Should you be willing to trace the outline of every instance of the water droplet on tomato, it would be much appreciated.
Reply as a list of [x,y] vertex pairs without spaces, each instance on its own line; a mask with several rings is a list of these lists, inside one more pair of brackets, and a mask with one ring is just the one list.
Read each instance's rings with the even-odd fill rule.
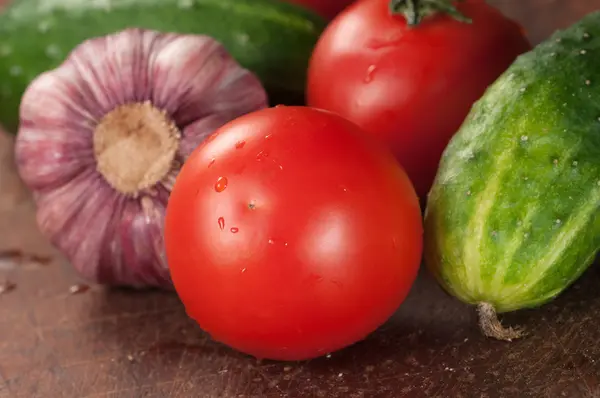
[[216,160],[217,159],[213,158],[209,161],[208,166],[209,169],[215,162]]
[[264,139],[267,140],[271,138],[272,136],[272,134],[269,134],[265,136]]
[[306,282],[306,283],[310,285],[314,285],[323,281],[323,277],[319,275],[315,274],[311,274],[307,277]]
[[215,185],[215,191],[219,193],[224,191],[227,187],[228,183],[228,181],[226,177],[219,177]]
[[225,221],[223,217],[219,217],[218,220],[218,224],[221,230],[223,230],[225,227]]
[[369,83],[372,81],[377,68],[375,65],[370,65],[367,69],[366,74],[364,80],[364,82],[368,84]]
[[244,147],[246,143],[245,141],[239,141],[235,144],[235,148],[238,149],[240,149]]
[[373,50],[380,50],[386,48],[392,47],[396,47],[402,44],[403,40],[403,35],[396,35],[383,40],[373,40],[366,45]]
[[230,232],[234,234],[239,232],[239,228],[235,227],[232,227],[230,230]]
[[268,242],[269,244],[273,245],[275,243],[273,239],[269,239]]
[[342,282],[335,280],[331,280],[330,282],[340,289],[344,287]]
[[281,170],[283,170],[283,166],[281,164],[280,165],[276,159],[272,159],[273,163]]
[[264,158],[268,157],[268,153],[264,152],[265,151],[260,151],[256,156],[256,160],[258,161],[262,161]]
[[233,171],[234,174],[236,175],[240,175],[243,173],[247,166],[247,163],[241,163],[237,165]]

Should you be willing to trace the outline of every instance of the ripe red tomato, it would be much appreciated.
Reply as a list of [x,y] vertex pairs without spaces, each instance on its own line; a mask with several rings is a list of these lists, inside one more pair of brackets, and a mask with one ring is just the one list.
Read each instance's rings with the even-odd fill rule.
[[457,9],[473,23],[466,23],[440,13],[425,19],[417,26],[409,27],[404,16],[390,13],[389,0],[360,0],[351,6],[328,26],[318,42],[310,63],[307,92],[307,105],[337,112],[387,143],[409,175],[421,199],[425,198],[435,176],[441,155],[449,141],[465,119],[472,105],[486,89],[519,55],[531,48],[519,25],[504,16],[497,10],[481,0],[468,0],[457,3]]
[[324,17],[328,19],[332,19],[355,0],[287,0],[287,1],[305,6],[315,11]]
[[169,201],[165,224],[166,252],[175,287],[190,316],[216,340],[256,357],[280,360],[297,360],[315,357],[347,346],[363,338],[387,320],[403,301],[416,277],[422,253],[422,224],[418,199],[407,176],[388,150],[352,123],[332,113],[309,108],[280,106],[248,114],[225,125],[194,151],[179,174]]

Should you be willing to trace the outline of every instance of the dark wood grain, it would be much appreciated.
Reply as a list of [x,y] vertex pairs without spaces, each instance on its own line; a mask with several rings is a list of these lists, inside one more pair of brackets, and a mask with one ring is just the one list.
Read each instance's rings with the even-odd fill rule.
[[[527,339],[510,343],[487,340],[475,328],[473,311],[444,294],[424,271],[421,275],[408,300],[388,323],[366,340],[329,357],[298,363],[259,362],[213,342],[189,320],[175,295],[157,292],[116,291],[95,287],[78,294],[71,294],[70,288],[80,282],[68,265],[36,230],[34,208],[12,165],[12,139],[2,134],[0,140],[0,251],[17,250],[55,259],[49,264],[25,260],[19,265],[0,255],[0,283],[9,279],[15,289],[0,296],[0,398],[17,397],[109,397],[113,398],[162,397],[345,397],[600,397],[600,391],[600,266],[594,267],[555,302],[535,311],[523,311],[507,316],[503,321],[525,326],[531,334]],[[593,9],[600,8],[600,0],[502,0],[494,2],[508,14],[522,22],[534,43],[548,36],[554,29],[565,27]]]

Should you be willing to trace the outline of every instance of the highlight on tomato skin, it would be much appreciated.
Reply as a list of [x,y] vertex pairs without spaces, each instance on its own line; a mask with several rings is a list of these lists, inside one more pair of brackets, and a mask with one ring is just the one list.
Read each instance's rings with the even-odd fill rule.
[[[454,2],[447,0],[432,0],[425,3],[433,8],[437,3],[438,9],[429,13],[423,2],[411,2],[396,0],[358,0],[332,21],[321,35],[310,60],[307,85],[307,105],[332,111],[352,121],[387,144],[409,175],[423,203],[434,179],[441,156],[448,143],[465,119],[473,104],[485,91],[512,63],[521,54],[532,49],[520,25],[483,0],[469,0]],[[411,3],[420,12],[412,25],[408,25]],[[455,5],[455,11],[450,14],[443,11],[449,5]]]
[[351,345],[363,339],[389,319],[405,299],[416,277],[421,261],[423,227],[418,199],[410,180],[388,149],[352,123],[333,113],[305,107],[280,106],[245,115],[223,126],[192,153],[176,180],[168,205],[165,223],[165,239],[168,262],[175,288],[189,315],[216,340],[244,353],[260,358],[279,360],[300,360],[318,357]]

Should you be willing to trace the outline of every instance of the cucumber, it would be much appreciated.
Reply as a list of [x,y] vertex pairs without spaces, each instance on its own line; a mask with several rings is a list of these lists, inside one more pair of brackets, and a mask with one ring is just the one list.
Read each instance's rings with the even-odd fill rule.
[[504,340],[520,337],[523,330],[502,327],[495,314],[540,306],[552,300],[576,280],[593,261],[600,247],[600,12],[593,12],[563,31],[558,31],[550,38],[516,60],[473,107],[469,115],[444,152],[434,184],[429,194],[425,215],[425,263],[446,291],[466,303],[476,305],[479,311],[481,330],[488,336]]
[[325,20],[316,14],[299,6],[278,0],[14,0],[13,4],[0,15],[0,123],[13,132],[18,124],[18,108],[21,95],[31,80],[41,73],[58,66],[75,46],[89,38],[108,34],[130,27],[138,27],[168,32],[206,34],[221,42],[234,58],[243,66],[252,71],[260,78],[268,93],[271,104],[286,103],[297,103],[303,101],[307,67],[312,50],[326,24]]

